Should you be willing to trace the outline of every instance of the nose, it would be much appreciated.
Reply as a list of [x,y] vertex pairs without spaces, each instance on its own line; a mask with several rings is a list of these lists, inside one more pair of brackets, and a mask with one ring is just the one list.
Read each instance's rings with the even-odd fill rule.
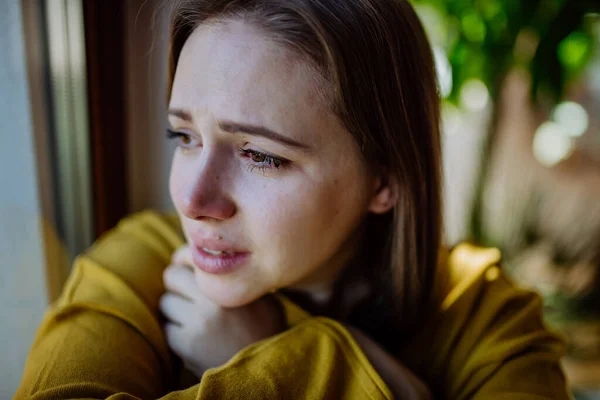
[[226,165],[216,162],[219,157],[211,156],[207,151],[203,151],[200,164],[195,175],[184,190],[184,195],[181,203],[182,208],[181,212],[188,218],[196,220],[215,220],[220,221],[228,219],[234,216],[236,212],[236,205],[227,193]]

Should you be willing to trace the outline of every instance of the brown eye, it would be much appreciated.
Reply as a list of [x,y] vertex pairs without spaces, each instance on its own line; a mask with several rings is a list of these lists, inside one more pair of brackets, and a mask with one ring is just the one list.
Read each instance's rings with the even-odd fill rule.
[[255,150],[239,148],[240,153],[249,158],[249,160],[254,164],[249,166],[251,169],[258,168],[263,172],[273,167],[278,169],[286,164],[286,160],[281,159],[271,155],[260,152]]
[[182,132],[167,130],[167,138],[177,140],[179,147],[183,149],[190,149],[196,147],[201,144],[196,141],[192,135]]
[[251,157],[252,161],[259,163],[261,163],[265,162],[266,158],[266,155],[258,153],[252,153]]

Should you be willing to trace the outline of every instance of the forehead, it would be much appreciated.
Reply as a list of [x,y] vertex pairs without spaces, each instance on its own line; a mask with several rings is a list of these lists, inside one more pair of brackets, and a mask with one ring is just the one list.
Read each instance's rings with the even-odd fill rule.
[[306,124],[323,118],[323,114],[330,114],[325,108],[318,89],[323,86],[322,78],[311,65],[293,52],[283,48],[251,25],[240,21],[228,21],[215,24],[205,24],[198,27],[186,42],[179,58],[171,99],[171,107],[188,109],[194,113],[208,112],[216,118],[239,119],[249,123],[268,124],[275,129],[289,130],[291,125]]

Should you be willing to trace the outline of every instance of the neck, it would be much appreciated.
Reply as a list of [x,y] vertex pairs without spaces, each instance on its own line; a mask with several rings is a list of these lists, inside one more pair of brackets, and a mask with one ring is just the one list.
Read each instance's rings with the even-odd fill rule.
[[344,320],[350,313],[352,309],[366,299],[371,294],[371,289],[367,279],[360,273],[361,269],[357,264],[347,267],[337,278],[334,282],[311,285],[310,287],[297,287],[285,289],[284,292],[291,300],[310,313],[314,315],[320,315],[332,318],[338,320]]
[[365,230],[363,224],[347,239],[338,252],[319,269],[320,273],[312,276],[306,280],[286,289],[285,292],[292,300],[312,314],[328,316],[337,319],[342,319],[351,309],[368,296],[369,292],[368,280],[362,274],[364,265],[363,254],[355,250],[362,248]]

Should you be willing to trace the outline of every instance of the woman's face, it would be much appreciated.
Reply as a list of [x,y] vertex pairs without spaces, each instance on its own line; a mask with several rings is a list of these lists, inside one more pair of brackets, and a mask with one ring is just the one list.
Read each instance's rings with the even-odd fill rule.
[[219,305],[231,307],[244,305],[271,291],[284,287],[312,291],[327,287],[352,256],[357,246],[359,227],[376,197],[378,183],[363,160],[354,140],[332,113],[317,89],[320,81],[317,74],[297,56],[277,45],[252,26],[242,22],[232,21],[198,27],[186,42],[179,59],[171,97],[169,116],[171,136],[175,135],[180,144],[174,155],[170,179],[170,194],[178,212],[194,258],[196,281],[204,295]]

